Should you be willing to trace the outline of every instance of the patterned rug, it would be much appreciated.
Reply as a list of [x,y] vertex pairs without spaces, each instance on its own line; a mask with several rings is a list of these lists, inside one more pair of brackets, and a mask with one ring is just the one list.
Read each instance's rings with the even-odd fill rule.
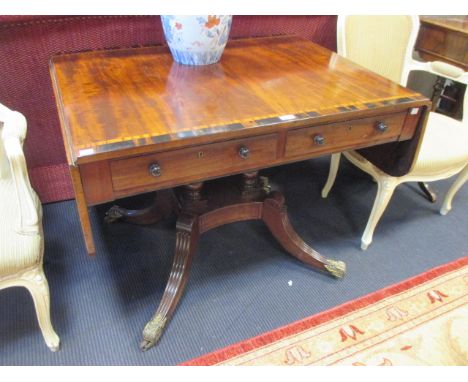
[[468,256],[454,262],[435,268],[413,278],[378,291],[361,298],[270,332],[189,361],[182,365],[353,365],[357,366],[376,365],[386,366],[397,365],[468,365]]

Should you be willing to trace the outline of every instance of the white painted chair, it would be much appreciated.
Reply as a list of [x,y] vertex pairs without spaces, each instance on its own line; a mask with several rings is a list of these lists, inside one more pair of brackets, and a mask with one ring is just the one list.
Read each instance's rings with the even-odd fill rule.
[[[430,112],[424,135],[414,162],[410,171],[407,175],[399,177],[391,177],[373,165],[355,151],[349,151],[332,155],[328,179],[322,191],[322,197],[326,198],[334,183],[342,154],[355,165],[372,176],[376,181],[378,186],[377,195],[368,222],[361,240],[361,248],[365,251],[372,241],[373,233],[396,187],[403,182],[429,182],[447,178],[460,173],[447,194],[439,212],[444,215],[451,209],[452,200],[455,194],[468,179],[468,97],[465,92],[462,122],[434,112]],[[410,71],[416,70],[429,72],[464,84],[468,84],[468,73],[457,67],[441,62],[420,62],[412,59],[412,54],[419,28],[419,19],[415,16],[342,16],[338,17],[337,34],[338,53],[363,66],[400,84],[405,87]]]
[[22,147],[27,129],[27,123],[25,118],[21,113],[11,110],[0,104],[0,290],[5,288],[19,286],[27,288],[32,295],[40,328],[47,345],[52,351],[57,351],[59,347],[59,339],[52,326],[50,318],[50,300],[48,283],[43,271],[43,259],[44,245],[42,225],[42,209],[41,204],[30,183]]

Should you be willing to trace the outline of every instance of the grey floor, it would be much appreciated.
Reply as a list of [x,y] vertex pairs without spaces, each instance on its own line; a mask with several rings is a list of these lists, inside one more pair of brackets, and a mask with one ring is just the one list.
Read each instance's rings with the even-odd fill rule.
[[276,328],[367,294],[468,254],[468,186],[462,189],[454,201],[454,209],[447,217],[437,214],[442,198],[452,180],[432,183],[441,200],[434,205],[423,198],[416,184],[401,185],[397,190],[376,230],[374,242],[366,252],[360,250],[359,243],[375,194],[376,186],[369,177],[346,162],[341,167],[336,184],[328,199],[321,199],[320,190],[328,172],[328,158],[321,158],[264,171],[274,182],[284,186],[292,224],[305,240],[327,257],[346,261],[348,269],[347,275],[339,281],[310,269],[285,253],[273,239],[264,225],[257,221],[236,223],[208,232],[201,240],[186,292],[174,317],[158,345],[146,353],[140,353],[138,346],[141,330],[161,298],[171,265],[174,243],[174,219],[151,226],[141,227],[120,223],[108,226],[101,221],[106,206],[92,210],[92,215],[98,255],[91,259],[85,255],[74,201],[61,202],[44,206],[44,223],[46,244],[45,269],[51,289],[52,319],[62,345],[58,353],[50,353],[42,339],[37,323],[31,298],[24,289],[12,288],[0,292],[0,365],[173,365]]

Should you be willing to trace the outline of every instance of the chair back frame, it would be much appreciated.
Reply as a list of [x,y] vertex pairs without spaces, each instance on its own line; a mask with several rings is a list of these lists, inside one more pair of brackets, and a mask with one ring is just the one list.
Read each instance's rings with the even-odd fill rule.
[[[419,30],[420,24],[418,16],[394,16],[397,17],[406,17],[411,19],[411,28],[410,32],[408,36],[408,40],[403,59],[403,63],[400,78],[399,85],[406,86],[407,81],[411,68],[412,60],[413,62],[412,56]],[[337,25],[337,53],[342,56],[347,57],[346,35],[346,20],[349,18],[355,16],[346,16],[342,15],[338,16]]]

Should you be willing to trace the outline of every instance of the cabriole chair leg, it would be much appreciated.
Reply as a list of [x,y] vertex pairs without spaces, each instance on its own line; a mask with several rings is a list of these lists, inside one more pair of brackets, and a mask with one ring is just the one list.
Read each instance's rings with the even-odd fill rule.
[[361,249],[366,250],[372,241],[374,231],[376,226],[387,206],[392,196],[395,189],[398,184],[397,178],[388,176],[377,179],[378,185],[378,189],[371,213],[361,240]]
[[468,164],[459,174],[449,189],[444,199],[443,204],[440,210],[440,214],[445,215],[450,211],[452,207],[451,205],[453,197],[468,179]]
[[60,340],[53,328],[50,317],[50,294],[47,280],[42,269],[38,269],[28,274],[24,277],[24,285],[30,293],[33,299],[38,320],[38,321],[42,334],[47,345],[51,351],[58,351],[60,346]]
[[331,189],[334,184],[339,166],[341,155],[341,153],[335,153],[337,154],[332,154],[331,157],[330,168],[328,178],[325,185],[322,190],[322,198],[326,198],[328,195]]

